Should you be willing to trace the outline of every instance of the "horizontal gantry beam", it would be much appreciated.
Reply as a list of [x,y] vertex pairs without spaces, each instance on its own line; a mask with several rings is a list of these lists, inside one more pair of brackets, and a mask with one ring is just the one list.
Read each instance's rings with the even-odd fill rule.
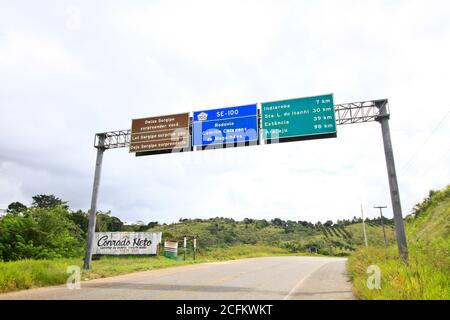
[[126,130],[122,130],[100,133],[96,133],[94,145],[97,149],[102,147],[106,149],[121,148],[129,147],[130,143],[131,134],[131,130],[130,129]]
[[385,116],[389,117],[389,108],[387,99],[381,100],[358,102],[335,105],[336,124],[341,125],[370,122],[376,121],[381,116]]
[[[353,124],[377,121],[380,117],[389,117],[390,113],[387,99],[380,100],[376,100],[341,104],[335,105],[336,125],[342,125]],[[130,146],[131,130],[127,129],[128,130],[122,130],[99,133],[95,134],[95,139],[94,146],[97,148],[111,149],[118,148],[125,148]]]

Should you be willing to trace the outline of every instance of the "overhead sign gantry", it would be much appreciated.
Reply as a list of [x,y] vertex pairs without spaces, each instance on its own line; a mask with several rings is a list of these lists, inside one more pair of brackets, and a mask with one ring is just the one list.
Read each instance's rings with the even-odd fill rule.
[[[387,99],[374,100],[334,105],[333,94],[263,103],[258,110],[258,104],[193,112],[193,118],[190,118],[190,113],[138,119],[132,121],[132,129],[99,133],[95,135],[94,145],[97,150],[97,156],[89,220],[87,246],[84,264],[84,269],[90,269],[92,256],[96,219],[98,193],[104,150],[127,147],[138,156],[201,150],[210,148],[243,146],[260,144],[260,135],[267,144],[287,142],[310,139],[333,138],[337,136],[336,126],[341,125],[374,122],[378,121],[381,125],[391,199],[394,216],[397,244],[401,259],[406,262],[408,258],[408,252],[392,145],[389,124],[390,113]],[[194,150],[193,145],[200,149]]]

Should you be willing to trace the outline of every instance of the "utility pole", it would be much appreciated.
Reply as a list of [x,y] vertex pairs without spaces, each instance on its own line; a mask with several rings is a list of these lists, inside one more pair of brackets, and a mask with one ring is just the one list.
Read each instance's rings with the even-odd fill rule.
[[375,206],[373,207],[380,210],[381,223],[383,232],[384,239],[384,243],[386,247],[387,245],[387,240],[385,230],[384,223],[383,219],[384,219],[382,212],[382,209],[386,209],[388,207],[386,206]]
[[196,253],[197,245],[197,241],[196,237],[194,237],[193,242],[194,253],[193,255],[195,261],[196,259]]
[[400,258],[404,263],[408,263],[408,250],[405,230],[401,206],[399,191],[394,158],[391,138],[389,124],[389,120],[390,116],[388,110],[387,111],[388,100],[379,100],[374,103],[379,110],[379,114],[376,119],[381,125],[385,156],[388,175],[389,185],[395,225],[396,237]]
[[94,240],[96,221],[97,203],[101,172],[103,159],[103,155],[105,150],[104,146],[105,136],[103,135],[99,135],[99,145],[97,148],[97,154],[95,171],[92,195],[88,229],[88,238],[83,268],[87,270],[91,269],[92,255]]
[[186,260],[186,256],[187,242],[187,238],[185,234],[184,239],[184,260]]
[[365,226],[365,222],[364,219],[365,221],[363,210],[363,206],[361,203],[361,208],[362,222],[363,232],[364,236],[365,246],[368,247],[368,242],[366,232]]

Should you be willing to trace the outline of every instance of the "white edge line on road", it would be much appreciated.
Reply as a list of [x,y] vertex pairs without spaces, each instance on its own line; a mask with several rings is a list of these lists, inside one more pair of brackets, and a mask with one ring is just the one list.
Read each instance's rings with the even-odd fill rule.
[[289,299],[292,294],[297,291],[304,282],[306,280],[316,271],[329,263],[333,262],[331,261],[329,261],[325,263],[321,265],[320,265],[316,268],[315,268],[302,279],[301,279],[283,299],[284,300],[285,300]]

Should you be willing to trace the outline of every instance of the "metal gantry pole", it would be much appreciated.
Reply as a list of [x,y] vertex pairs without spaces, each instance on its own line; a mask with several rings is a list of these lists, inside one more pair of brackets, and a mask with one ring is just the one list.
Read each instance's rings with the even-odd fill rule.
[[103,156],[105,149],[104,145],[105,139],[105,135],[98,135],[98,141],[96,162],[92,194],[89,220],[87,241],[86,250],[83,268],[86,269],[91,269],[92,255],[94,240],[96,221],[97,203],[100,181],[102,165],[103,160]]
[[403,262],[408,263],[408,250],[405,230],[401,206],[400,197],[397,178],[390,131],[389,124],[389,113],[387,109],[388,100],[380,100],[375,102],[380,111],[376,120],[381,124],[382,133],[386,162],[391,198],[392,206],[393,210],[397,242],[399,254]]

